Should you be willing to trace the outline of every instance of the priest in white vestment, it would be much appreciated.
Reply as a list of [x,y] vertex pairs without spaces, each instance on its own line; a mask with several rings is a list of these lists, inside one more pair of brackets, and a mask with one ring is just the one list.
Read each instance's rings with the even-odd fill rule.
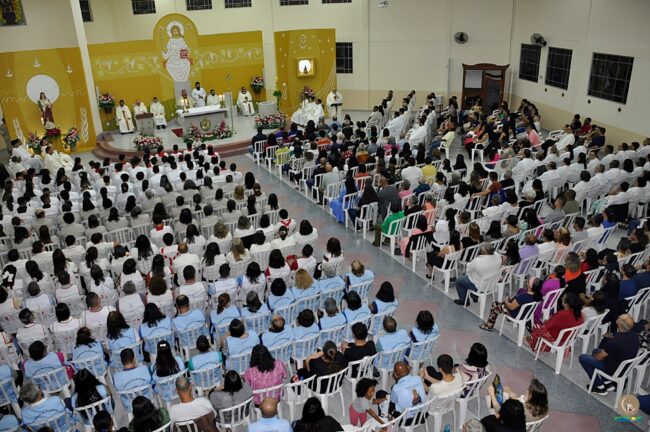
[[379,128],[379,126],[383,117],[380,111],[378,106],[373,106],[373,110],[366,123],[367,127],[369,128],[373,126]]
[[167,124],[165,113],[165,108],[159,101],[157,97],[154,97],[152,102],[150,106],[150,111],[154,116],[154,122],[157,129],[166,128]]
[[63,154],[55,150],[52,146],[48,146],[45,151],[44,163],[46,168],[52,173],[56,173],[60,168],[64,168],[66,172],[70,172],[74,166],[74,162],[72,158],[67,154]]
[[396,112],[395,117],[388,122],[385,127],[389,130],[390,136],[394,137],[397,139],[400,137],[401,131],[405,123],[406,117],[405,115],[398,112]]
[[248,116],[253,115],[255,112],[254,107],[252,101],[252,96],[245,87],[242,87],[238,95],[237,101],[237,105],[241,111],[243,115]]
[[320,119],[324,116],[324,111],[322,101],[321,99],[318,99],[312,106],[310,110],[307,114],[307,122],[312,121],[316,124],[318,124]]
[[11,141],[12,150],[11,151],[11,155],[20,159],[21,164],[25,166],[28,169],[33,168],[37,173],[41,171],[42,165],[42,160],[40,156],[36,155],[32,156],[29,152],[27,148],[20,139],[15,139]]
[[194,107],[195,106],[194,101],[192,98],[188,97],[187,91],[184,88],[181,93],[181,95],[177,100],[177,105],[180,109],[187,110]]
[[307,113],[310,108],[310,102],[309,98],[305,98],[301,103],[299,109],[292,114],[291,121],[298,125],[306,125],[307,121]]
[[410,129],[407,133],[405,137],[406,141],[410,144],[411,148],[416,148],[419,144],[424,142],[427,136],[427,130],[425,126],[426,118],[422,117],[419,122],[419,124]]
[[116,121],[118,125],[119,129],[122,134],[133,133],[135,129],[130,109],[125,105],[124,100],[120,100],[119,105],[116,109]]
[[208,106],[216,106],[220,105],[219,97],[216,93],[214,89],[210,89],[210,93],[207,97],[206,104]]
[[205,101],[206,99],[206,90],[201,87],[200,82],[197,81],[195,84],[195,88],[191,90],[191,97],[194,102],[194,106],[198,107],[202,107],[206,105]]
[[330,118],[336,117],[338,118],[342,113],[342,108],[343,98],[340,92],[338,92],[335,87],[326,97],[326,103],[328,107],[328,111]]
[[147,114],[148,110],[145,104],[144,104],[138,99],[137,98],[134,107],[134,113],[133,111],[134,116],[137,116],[143,114]]

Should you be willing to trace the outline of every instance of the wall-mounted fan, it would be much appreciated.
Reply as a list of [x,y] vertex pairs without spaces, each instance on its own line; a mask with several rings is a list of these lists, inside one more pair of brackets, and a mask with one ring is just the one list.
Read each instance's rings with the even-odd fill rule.
[[543,47],[547,45],[547,42],[542,35],[538,33],[534,33],[531,37],[531,44],[536,45]]
[[464,44],[468,42],[469,38],[467,33],[463,32],[456,32],[454,35],[454,41],[459,44]]

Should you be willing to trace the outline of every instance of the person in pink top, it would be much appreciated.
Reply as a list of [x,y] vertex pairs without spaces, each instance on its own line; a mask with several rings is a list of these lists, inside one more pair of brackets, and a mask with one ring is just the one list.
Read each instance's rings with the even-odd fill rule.
[[[265,346],[258,344],[252,350],[250,368],[245,371],[242,377],[251,387],[253,391],[277,386],[287,381],[289,376],[283,363],[279,360],[273,358],[269,351]],[[272,397],[280,402],[282,394],[282,390],[278,390],[270,394],[254,394],[254,402],[256,406],[260,405],[264,397]]]
[[539,135],[534,126],[532,123],[531,123],[526,126],[526,131],[528,138],[528,139],[531,144],[531,146],[536,147],[541,145],[541,143]]
[[[550,274],[548,278],[543,282],[541,290],[541,294],[544,298],[547,293],[563,288],[566,284],[564,276],[565,274],[565,269],[563,265],[559,265],[554,268],[554,273]],[[534,322],[537,324],[541,324],[542,320],[542,310],[543,306],[550,306],[546,304],[547,299],[544,299],[537,307],[534,313]]]

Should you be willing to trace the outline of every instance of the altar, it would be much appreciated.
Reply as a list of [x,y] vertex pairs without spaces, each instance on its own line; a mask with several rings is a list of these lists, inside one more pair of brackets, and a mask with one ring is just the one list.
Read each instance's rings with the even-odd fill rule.
[[197,107],[186,110],[177,109],[178,121],[179,125],[183,128],[183,132],[186,134],[191,126],[195,126],[203,130],[212,130],[218,126],[223,121],[228,121],[228,108],[223,108],[219,106],[205,106],[203,107]]

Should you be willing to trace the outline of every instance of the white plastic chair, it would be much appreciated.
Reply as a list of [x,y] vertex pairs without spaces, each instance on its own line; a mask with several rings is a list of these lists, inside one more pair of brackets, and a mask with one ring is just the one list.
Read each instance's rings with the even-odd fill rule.
[[648,370],[650,370],[650,351],[642,351],[637,357],[637,361],[635,365],[634,364],[633,374],[636,374],[636,378],[634,382],[633,393],[636,394],[640,394],[641,389],[643,381]]
[[95,415],[100,411],[105,410],[110,413],[112,412],[112,408],[111,403],[112,398],[109,396],[99,401],[83,407],[75,407],[74,411],[76,418],[80,420],[86,432],[93,432],[94,428],[93,427],[92,421]]
[[336,373],[324,376],[317,377],[315,381],[315,390],[312,394],[319,398],[325,412],[328,412],[328,403],[329,399],[337,395],[339,396],[341,404],[341,413],[345,412],[344,400],[342,390],[345,376],[347,373],[348,367]]
[[175,333],[177,337],[180,350],[181,350],[183,355],[184,361],[189,361],[191,349],[195,347],[197,338],[204,333],[206,326],[205,324],[199,324],[201,325],[194,326],[181,331],[176,331]]
[[375,314],[371,315],[370,325],[368,327],[368,332],[376,338],[383,329],[383,321],[385,317],[389,316],[393,317],[397,309],[394,305],[390,307],[387,307],[387,309],[380,313]]
[[526,328],[526,323],[531,321],[533,314],[539,303],[540,302],[531,302],[524,305],[520,307],[519,311],[516,317],[513,317],[506,313],[500,315],[503,317],[498,334],[502,335],[504,323],[507,321],[511,322],[513,326],[517,327],[518,332],[517,341],[518,346],[521,347],[523,343],[524,335]]
[[537,432],[540,430],[541,426],[549,417],[549,415],[547,415],[542,418],[538,420],[526,423],[526,432]]
[[477,286],[477,291],[468,291],[465,300],[464,306],[467,307],[471,304],[471,297],[477,297],[479,301],[479,318],[484,319],[487,297],[491,295],[494,300],[497,287],[497,280],[501,275],[501,271],[499,273],[482,277]]
[[0,382],[0,407],[10,405],[14,408],[14,413],[19,417],[21,417],[21,410],[20,406],[18,402],[18,397],[19,393],[15,386],[13,378],[9,378]]
[[77,330],[70,330],[72,331],[61,332],[57,332],[53,333],[54,344],[55,348],[66,356],[69,359],[76,344]]
[[82,369],[86,369],[94,375],[102,384],[107,385],[108,366],[102,354],[97,356],[89,357],[81,359],[73,360],[69,361],[70,365],[77,371]]
[[374,364],[377,354],[363,358],[362,359],[348,363],[348,371],[345,376],[346,381],[350,382],[352,391],[354,394],[356,387],[356,383],[363,378],[372,378],[373,374]]
[[625,388],[632,385],[631,380],[627,380],[629,379],[636,363],[640,361],[645,353],[642,353],[636,357],[622,362],[619,365],[612,375],[610,375],[599,369],[594,369],[588,388],[588,392],[591,393],[597,377],[600,377],[606,380],[614,382],[616,385],[616,396],[612,408],[616,408]]
[[356,218],[355,217],[354,227],[355,231],[359,226],[361,228],[364,241],[366,238],[366,233],[369,231],[370,225],[375,223],[376,221],[378,210],[378,204],[376,203],[366,205],[362,206]]
[[362,301],[367,302],[369,293],[370,293],[372,287],[373,281],[367,281],[359,283],[350,285],[348,289],[350,291],[354,291],[358,293],[362,300]]
[[269,313],[260,313],[256,314],[249,315],[244,318],[245,322],[245,327],[250,330],[253,331],[259,335],[266,331],[268,329],[272,315]]
[[430,400],[430,404],[428,410],[429,415],[433,417],[434,424],[433,431],[436,432],[440,432],[442,427],[442,420],[445,415],[451,413],[453,417],[452,424],[456,424],[456,401],[462,395],[462,390],[461,390],[443,398],[434,397],[434,398]]
[[582,347],[581,354],[586,354],[588,349],[589,343],[593,335],[596,346],[600,339],[599,335],[599,331],[603,321],[609,310],[607,309],[602,313],[592,317],[587,320],[584,324],[583,331],[578,334],[576,337],[582,341]]
[[338,346],[343,342],[347,326],[344,323],[343,325],[330,328],[329,329],[321,330],[320,335],[319,346],[322,346],[327,340],[334,342]]
[[392,350],[379,352],[374,364],[381,374],[381,380],[382,388],[387,388],[389,375],[392,371],[395,364],[399,361],[403,361],[406,356],[406,352],[411,346],[409,343]]
[[148,384],[143,386],[137,387],[130,389],[117,390],[117,392],[120,397],[123,407],[127,412],[129,421],[133,419],[132,408],[132,402],[135,398],[139,396],[143,396],[147,398],[153,402],[155,394],[151,385]]
[[165,405],[169,409],[174,401],[179,399],[175,386],[177,378],[186,375],[186,369],[184,369],[179,372],[175,374],[168,376],[160,378],[155,378],[155,391],[159,399],[161,405]]
[[[282,400],[284,392],[284,386],[286,386],[282,383],[275,386],[253,390],[252,393],[255,400],[256,395],[259,399],[261,401],[268,397],[272,398],[278,401],[277,408],[279,417],[282,418],[282,410],[280,401]],[[254,411],[256,418],[261,418],[261,414],[259,409],[255,406]]]
[[[388,239],[390,244],[389,255],[393,256],[396,245],[396,242],[400,235],[403,224],[405,219],[401,218],[393,221],[389,225],[387,231],[392,234],[385,234],[382,230],[380,241],[380,247],[382,246],[385,239]],[[380,227],[376,227],[376,229],[381,229]]]
[[221,365],[217,364],[210,364],[212,365],[207,365],[197,370],[192,370],[190,373],[191,380],[195,391],[199,396],[204,396],[206,392],[219,386],[221,378],[221,371],[222,373]]
[[73,432],[72,418],[67,411],[66,411],[53,417],[47,418],[42,421],[37,423],[33,423],[29,425],[30,430],[37,431],[42,428],[47,427],[51,428],[55,432]]
[[298,303],[291,303],[291,304],[277,308],[273,311],[274,315],[283,317],[287,323],[291,323],[296,320],[298,313]]
[[319,345],[320,339],[320,334],[315,334],[311,336],[298,340],[294,340],[292,350],[292,356],[296,361],[298,369],[302,367],[304,360],[317,351]]
[[151,362],[155,363],[157,352],[157,347],[158,343],[164,340],[169,343],[172,348],[174,345],[174,333],[171,331],[166,331],[161,329],[162,331],[151,334],[146,337],[143,337],[144,345],[145,349],[151,357]]
[[66,369],[63,366],[38,375],[33,376],[32,379],[38,386],[42,390],[45,395],[49,395],[59,393],[66,397],[70,397],[71,395],[72,382],[68,377]]
[[312,396],[311,386],[313,386],[316,376],[314,375],[306,379],[285,384],[284,389],[283,398],[289,407],[290,415],[289,417],[292,419],[296,418],[294,411],[297,406],[305,403],[308,398]]
[[411,348],[407,359],[411,368],[411,373],[415,375],[419,372],[420,364],[431,358],[435,344],[439,336],[437,336],[420,342],[415,342],[411,344]]
[[542,312],[542,320],[546,321],[556,312],[557,308],[558,301],[564,293],[564,288],[559,288],[559,289],[552,291],[546,293],[543,298],[541,302]]
[[[559,374],[566,350],[572,350],[577,336],[584,327],[584,322],[583,324],[565,329],[560,332],[556,340],[552,342],[540,337],[536,352],[535,360],[537,360],[540,352],[543,346],[547,346],[552,352],[556,352],[555,370],[555,374]],[[570,368],[572,367],[573,355],[569,355],[570,359]]]
[[461,430],[466,418],[468,409],[469,402],[475,398],[477,401],[477,418],[481,418],[481,403],[479,395],[480,394],[480,390],[493,373],[491,372],[480,379],[471,380],[466,382],[464,388],[461,392],[461,395],[455,401],[459,404],[458,421],[458,430]]
[[269,351],[273,358],[282,362],[286,365],[289,365],[293,352],[293,342],[289,341],[289,342],[275,346],[269,348]]
[[320,293],[315,295],[307,297],[303,297],[296,301],[296,309],[298,313],[304,310],[309,309],[315,313],[320,305]]
[[452,253],[446,254],[444,257],[442,265],[439,267],[433,265],[432,276],[430,280],[430,284],[433,285],[436,273],[442,273],[444,280],[444,292],[447,293],[449,292],[450,282],[452,274],[457,274],[457,267],[458,261],[463,250]]
[[250,367],[250,362],[252,350],[248,350],[243,352],[236,355],[231,356],[226,359],[226,370],[233,370],[241,374]]
[[427,419],[429,408],[434,399],[427,399],[419,404],[404,410],[404,414],[401,421],[399,423],[400,429],[406,432],[413,432],[414,429],[424,425],[426,430],[428,431]]
[[628,313],[633,317],[635,321],[638,321],[641,314],[641,309],[645,309],[650,298],[650,287],[646,287],[638,291],[629,303],[628,309]]
[[232,407],[219,410],[216,412],[215,421],[220,430],[235,430],[240,426],[249,424],[253,403],[252,405],[253,398],[251,397],[250,399]]

